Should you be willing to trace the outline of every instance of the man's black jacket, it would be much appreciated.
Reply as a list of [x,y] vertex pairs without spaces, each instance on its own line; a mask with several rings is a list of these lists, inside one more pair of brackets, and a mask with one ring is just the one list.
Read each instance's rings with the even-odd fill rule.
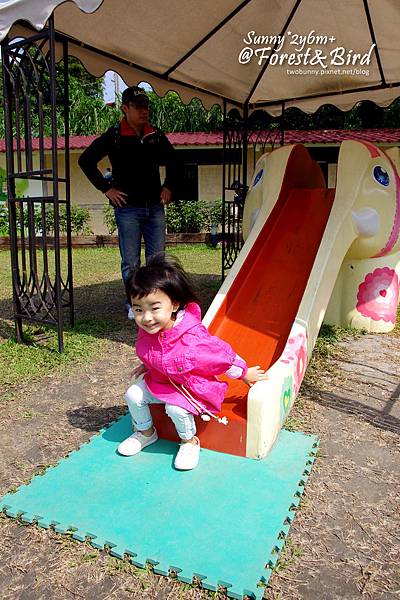
[[[163,186],[174,192],[177,181],[177,164],[175,150],[163,132],[146,124],[143,138],[138,137],[123,118],[119,125],[111,127],[91,144],[81,155],[78,162],[82,170],[94,186],[104,193],[112,186],[127,194],[127,204],[133,206],[146,206],[160,203],[161,184],[159,170],[159,165],[166,165],[166,176]],[[98,162],[108,155],[112,169],[112,182],[106,181],[98,168]]]

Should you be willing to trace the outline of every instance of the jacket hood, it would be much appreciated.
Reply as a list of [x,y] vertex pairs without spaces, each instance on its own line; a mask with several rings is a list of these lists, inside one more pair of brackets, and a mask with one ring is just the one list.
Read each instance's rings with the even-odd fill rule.
[[170,342],[174,342],[178,339],[185,333],[191,329],[197,326],[201,323],[201,309],[197,303],[191,302],[186,305],[185,310],[185,314],[183,320],[172,328],[168,330],[162,331],[162,336],[164,340]]
[[184,314],[179,314],[174,327],[151,335],[140,328],[136,343],[137,355],[147,369],[144,379],[151,393],[162,402],[182,407],[189,412],[196,415],[200,412],[189,401],[180,386],[184,386],[201,405],[205,409],[214,413],[220,411],[228,383],[218,380],[218,375],[225,373],[234,364],[246,371],[246,363],[238,357],[229,344],[210,334],[201,321],[200,307],[193,302],[186,305]]

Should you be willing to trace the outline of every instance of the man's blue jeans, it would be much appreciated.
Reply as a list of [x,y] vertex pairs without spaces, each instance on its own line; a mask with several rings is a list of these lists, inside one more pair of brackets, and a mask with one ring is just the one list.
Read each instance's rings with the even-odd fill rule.
[[146,262],[150,256],[165,249],[165,213],[163,205],[157,204],[146,207],[138,207],[134,206],[120,207],[115,208],[115,214],[119,237],[119,245],[121,257],[121,269],[123,282],[126,284],[130,270],[140,266],[141,239],[143,235],[145,247]]

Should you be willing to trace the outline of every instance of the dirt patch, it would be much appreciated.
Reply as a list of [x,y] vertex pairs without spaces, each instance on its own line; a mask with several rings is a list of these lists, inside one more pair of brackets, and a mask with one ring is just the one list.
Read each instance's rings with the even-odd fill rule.
[[321,372],[320,387],[306,385],[292,415],[301,422],[301,429],[318,435],[321,442],[319,454],[290,534],[290,543],[282,558],[284,568],[273,575],[267,598],[313,599],[394,598],[400,594],[400,490],[399,479],[400,413],[399,387],[400,364],[399,339],[393,336],[368,335],[343,344],[335,361],[340,376],[327,385]]
[[[395,598],[400,594],[399,460],[400,411],[399,388],[400,362],[399,339],[392,336],[366,336],[345,343],[335,361],[340,375],[327,383],[322,374],[318,384],[306,385],[292,415],[300,424],[300,429],[317,434],[321,441],[320,451],[291,531],[289,541],[264,596],[271,599],[312,599]],[[14,399],[0,405],[0,432],[2,451],[0,458],[0,494],[27,481],[34,474],[77,448],[100,429],[125,411],[122,398],[135,357],[127,334],[126,339],[109,341],[107,357],[72,374],[68,378],[48,377],[40,383],[22,388]],[[0,587],[2,600],[99,599],[199,600],[222,597],[136,568],[82,543],[33,526],[26,526],[3,516],[0,520],[2,539],[0,554]]]

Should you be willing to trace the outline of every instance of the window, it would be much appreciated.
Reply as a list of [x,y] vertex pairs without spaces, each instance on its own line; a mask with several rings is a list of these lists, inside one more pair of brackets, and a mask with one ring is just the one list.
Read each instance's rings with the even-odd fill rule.
[[178,198],[184,200],[198,200],[198,168],[197,164],[186,163],[181,165]]

